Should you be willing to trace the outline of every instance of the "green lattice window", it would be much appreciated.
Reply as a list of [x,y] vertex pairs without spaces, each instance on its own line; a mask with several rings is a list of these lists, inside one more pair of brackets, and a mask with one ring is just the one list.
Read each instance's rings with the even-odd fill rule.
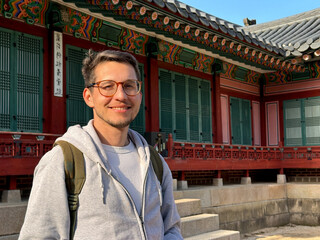
[[230,97],[230,106],[231,122],[232,144],[245,145],[251,145],[252,143],[251,119],[251,110],[250,101],[248,100],[238,98]]
[[43,47],[41,38],[0,28],[0,129],[8,131],[42,132],[42,67],[43,57],[42,53]]
[[77,124],[86,125],[89,120],[92,119],[93,115],[92,109],[87,106],[83,99],[82,93],[85,85],[83,77],[81,71],[82,65],[82,61],[84,58],[87,50],[67,45],[66,53],[67,57],[66,66],[66,80],[67,86],[66,90],[67,100],[66,106],[67,114],[67,127]]
[[169,133],[173,133],[174,128],[173,127],[173,85],[171,77],[171,73],[166,71],[160,70],[160,83],[159,87],[160,91],[160,127],[162,132]]
[[211,93],[210,82],[200,79],[160,69],[159,75],[160,95],[160,129],[167,134],[172,132],[174,140],[182,141],[201,142],[212,142],[211,109]]
[[301,146],[320,145],[320,97],[313,97],[315,98],[310,98],[290,100],[283,102],[284,118],[284,128],[285,146]]
[[187,123],[186,118],[187,120],[187,105],[186,107],[187,102],[186,95],[187,95],[186,90],[186,77],[182,75],[178,74],[174,74],[174,83],[175,105],[174,111],[175,113],[175,138],[181,140],[187,140]]
[[130,128],[138,132],[143,135],[144,135],[145,129],[145,114],[144,89],[144,66],[141,64],[139,64],[139,68],[141,77],[142,84],[141,91],[143,96],[139,112],[137,116],[134,121],[130,124]]

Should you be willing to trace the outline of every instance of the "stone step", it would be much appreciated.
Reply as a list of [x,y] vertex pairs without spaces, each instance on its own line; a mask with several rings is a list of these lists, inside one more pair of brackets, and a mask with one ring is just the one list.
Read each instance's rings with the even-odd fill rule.
[[216,214],[198,214],[200,215],[189,216],[181,218],[181,230],[183,237],[189,237],[208,232],[211,232],[219,229],[219,216]]
[[185,240],[240,240],[240,234],[238,231],[222,230],[218,230],[216,231],[200,234],[195,236],[185,238]]
[[14,235],[0,236],[0,240],[18,240],[19,235],[18,234],[14,234]]
[[19,233],[24,220],[26,210],[27,206],[27,202],[22,202],[20,203],[1,203],[0,206],[0,236],[12,235],[17,234]]
[[199,214],[201,214],[201,200],[199,199],[178,199],[180,200],[175,200],[176,205],[180,216],[181,218],[184,217]]

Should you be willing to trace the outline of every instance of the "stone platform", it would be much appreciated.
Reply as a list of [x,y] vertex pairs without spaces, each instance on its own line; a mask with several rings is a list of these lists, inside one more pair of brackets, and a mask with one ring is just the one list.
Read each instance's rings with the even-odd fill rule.
[[235,185],[196,187],[190,187],[186,190],[175,191],[174,195],[176,199],[191,198],[196,198],[201,199],[202,213],[219,214],[220,229],[226,229],[239,231],[243,234],[255,231],[259,229],[282,226],[289,224],[293,224],[311,226],[316,226],[320,224],[320,183],[286,183],[282,184],[272,183],[260,184]]
[[[320,226],[320,183],[286,183],[282,184],[272,183],[257,184],[213,186],[188,186],[188,189],[174,191],[174,196],[176,200],[183,199],[200,199],[199,204],[202,212],[198,209],[196,214],[214,214],[218,215],[219,221],[219,229],[239,231],[242,235],[254,231],[265,228],[283,226],[288,224],[292,224],[310,226]],[[26,200],[19,203],[0,203],[0,240],[13,240],[17,239],[24,217],[27,205]]]

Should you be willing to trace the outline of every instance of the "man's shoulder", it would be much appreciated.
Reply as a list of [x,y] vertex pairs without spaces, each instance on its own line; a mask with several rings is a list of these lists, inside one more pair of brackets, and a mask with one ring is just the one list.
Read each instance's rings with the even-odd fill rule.
[[45,153],[37,165],[35,171],[38,172],[47,170],[49,171],[52,169],[56,170],[57,169],[63,167],[64,162],[63,153],[61,147],[57,146],[55,146],[49,151]]

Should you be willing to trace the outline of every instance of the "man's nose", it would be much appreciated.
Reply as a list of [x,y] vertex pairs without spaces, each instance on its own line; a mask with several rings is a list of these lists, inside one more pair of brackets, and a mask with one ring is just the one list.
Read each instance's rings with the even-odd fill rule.
[[116,98],[122,99],[127,98],[127,95],[124,90],[123,85],[124,84],[118,84],[118,86],[116,92],[114,96]]

